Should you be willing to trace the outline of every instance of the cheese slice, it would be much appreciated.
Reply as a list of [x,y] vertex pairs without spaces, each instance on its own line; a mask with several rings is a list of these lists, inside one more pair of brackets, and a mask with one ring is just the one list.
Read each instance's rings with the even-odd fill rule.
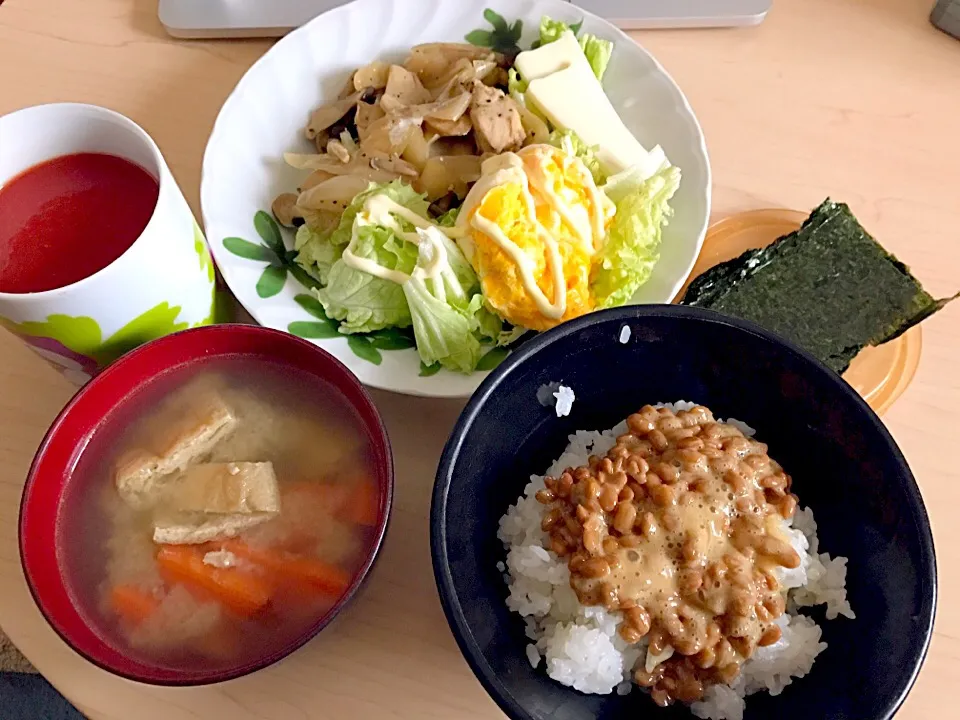
[[577,39],[572,32],[566,31],[557,40],[534,50],[526,51],[519,54],[515,61],[515,66],[523,79],[529,82],[552,74],[570,66],[581,59],[589,65]]
[[651,176],[667,161],[659,145],[650,152],[642,146],[624,124],[603,89],[572,32],[567,31],[556,41],[535,50],[522,53],[517,57],[516,66],[524,79],[530,82],[524,97],[557,128],[573,131],[589,146],[597,146],[599,159],[608,174],[615,174],[636,167],[641,180]]

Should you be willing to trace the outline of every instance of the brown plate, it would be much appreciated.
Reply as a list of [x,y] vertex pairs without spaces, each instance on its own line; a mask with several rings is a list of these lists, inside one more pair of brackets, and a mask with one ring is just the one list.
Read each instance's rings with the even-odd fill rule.
[[[915,374],[919,361],[922,343],[920,326],[915,326],[902,336],[883,345],[865,348],[853,361],[843,377],[871,406],[879,415],[885,412],[907,387]],[[682,298],[691,281],[706,270],[719,263],[735,258],[747,250],[766,246],[778,238],[798,229],[807,217],[805,213],[784,209],[768,209],[740,213],[722,220],[711,226],[705,238],[700,255],[687,283],[676,298]]]

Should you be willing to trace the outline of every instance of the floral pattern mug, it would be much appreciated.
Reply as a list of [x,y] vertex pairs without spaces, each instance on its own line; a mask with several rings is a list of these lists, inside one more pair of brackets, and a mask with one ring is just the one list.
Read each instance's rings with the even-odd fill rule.
[[31,107],[0,117],[0,137],[16,140],[0,143],[0,185],[37,163],[62,155],[79,152],[102,152],[122,157],[143,167],[159,181],[159,195],[154,213],[138,239],[117,260],[98,272],[68,286],[37,293],[0,293],[0,325],[26,342],[35,352],[59,369],[68,380],[81,385],[128,350],[163,335],[214,322],[216,300],[214,267],[205,239],[183,195],[152,138],[133,121],[110,110],[90,105],[66,103]]

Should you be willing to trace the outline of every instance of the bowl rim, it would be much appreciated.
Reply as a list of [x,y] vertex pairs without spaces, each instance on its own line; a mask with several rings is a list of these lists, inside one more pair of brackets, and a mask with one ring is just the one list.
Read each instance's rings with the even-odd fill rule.
[[[82,387],[64,406],[46,432],[31,462],[21,495],[17,527],[19,560],[28,589],[37,608],[48,624],[70,649],[99,668],[121,678],[153,686],[172,687],[191,687],[209,685],[239,678],[271,666],[298,650],[331,624],[365,584],[379,556],[390,521],[395,487],[395,470],[390,440],[382,417],[366,388],[337,358],[316,345],[284,332],[256,325],[229,323],[186,329],[154,340],[129,352]],[[175,677],[183,671],[152,665],[174,677],[154,677],[117,667],[76,645],[70,630],[62,626],[39,592],[26,558],[28,545],[37,541],[28,539],[25,529],[31,523],[30,500],[37,487],[37,477],[49,451],[66,419],[85,398],[111,381],[121,367],[137,362],[172,345],[176,346],[192,340],[194,344],[175,367],[188,366],[206,358],[229,355],[256,355],[253,350],[210,349],[211,339],[203,345],[196,344],[196,335],[224,337],[227,343],[241,335],[254,339],[274,341],[262,344],[264,358],[276,357],[273,350],[280,343],[297,346],[311,354],[325,356],[340,377],[331,380],[328,373],[323,375],[335,388],[355,392],[358,403],[346,396],[347,403],[361,416],[362,426],[370,433],[373,444],[383,446],[383,484],[381,488],[381,514],[368,555],[356,573],[348,589],[333,606],[294,639],[264,656],[236,667],[212,671],[194,672],[185,677]],[[75,610],[78,619],[106,645],[125,657],[130,657],[127,650],[105,640],[102,633],[88,619],[88,613]],[[60,583],[70,596],[69,584],[64,580],[56,539],[53,543]],[[67,479],[57,494],[58,507],[53,522],[58,523],[62,509],[62,499]],[[137,391],[132,385],[124,395]],[[157,373],[142,380],[150,380],[161,373]],[[151,665],[138,659],[138,665]]]
[[923,643],[915,664],[898,695],[884,713],[871,720],[892,720],[913,687],[929,651],[936,616],[938,591],[936,555],[930,520],[917,482],[901,450],[880,418],[850,385],[811,354],[794,343],[751,322],[706,309],[679,305],[633,305],[594,312],[565,323],[535,337],[514,352],[482,382],[459,417],[443,450],[439,463],[432,498],[430,518],[430,539],[433,570],[443,611],[462,655],[487,693],[512,720],[536,720],[508,690],[488,664],[465,619],[459,598],[453,587],[453,575],[448,559],[446,528],[448,523],[447,504],[452,478],[466,435],[483,406],[494,398],[502,381],[514,369],[551,345],[590,326],[635,321],[651,317],[698,321],[729,327],[774,343],[809,364],[812,372],[825,376],[834,386],[837,393],[859,406],[865,423],[869,423],[887,443],[894,461],[900,468],[906,493],[912,506],[921,552],[927,560],[917,572],[930,588],[929,596],[923,599],[921,613],[929,616],[923,627]]

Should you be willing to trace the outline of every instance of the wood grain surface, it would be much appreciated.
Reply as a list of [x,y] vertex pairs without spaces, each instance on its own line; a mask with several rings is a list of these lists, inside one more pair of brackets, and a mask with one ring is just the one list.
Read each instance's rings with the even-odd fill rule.
[[[770,207],[811,208],[828,196],[848,202],[864,224],[938,296],[960,290],[960,139],[960,43],[932,28],[927,19],[932,2],[913,0],[779,0],[763,25],[748,29],[644,32],[634,36],[655,53],[686,92],[705,129],[714,171],[714,220],[742,210]],[[462,404],[374,394],[395,444],[398,492],[392,524],[382,556],[364,593],[328,630],[289,659],[254,676],[210,688],[159,690],[116,679],[79,658],[46,626],[25,589],[16,546],[16,523],[23,478],[44,431],[71,394],[71,388],[10,335],[0,332],[0,625],[42,673],[89,717],[105,720],[197,720],[210,718],[298,720],[351,717],[431,720],[492,720],[501,716],[463,662],[443,618],[432,577],[428,541],[429,496],[439,453]],[[196,211],[202,151],[219,107],[248,66],[270,46],[266,41],[183,42],[166,37],[157,18],[155,0],[8,0],[0,6],[0,114],[37,103],[72,100],[106,105],[131,117],[153,135]],[[925,324],[923,356],[914,382],[884,418],[912,465],[931,513],[940,569],[940,601],[934,641],[919,682],[898,717],[910,720],[949,716],[939,702],[960,684],[960,522],[953,511],[960,506],[960,466],[951,454],[960,439],[960,307],[953,306]]]

